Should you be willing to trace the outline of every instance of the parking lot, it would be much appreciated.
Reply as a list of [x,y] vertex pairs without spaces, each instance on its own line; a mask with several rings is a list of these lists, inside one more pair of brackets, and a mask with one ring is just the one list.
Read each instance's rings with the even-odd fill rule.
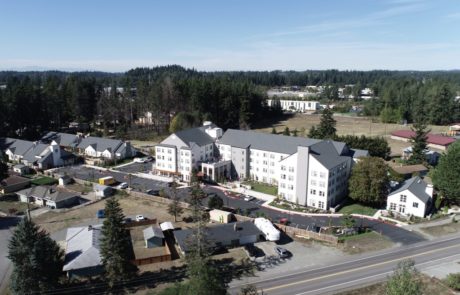
[[127,173],[147,173],[151,171],[152,171],[154,162],[140,163],[134,162],[130,163],[130,164],[119,167],[114,168],[114,170],[115,170]]

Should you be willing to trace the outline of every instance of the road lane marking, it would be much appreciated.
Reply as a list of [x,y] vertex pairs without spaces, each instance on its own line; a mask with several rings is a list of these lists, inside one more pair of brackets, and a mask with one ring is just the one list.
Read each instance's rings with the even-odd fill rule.
[[[277,276],[277,279],[280,279],[301,274],[304,273],[311,272],[324,269],[358,262],[374,258],[376,258],[391,254],[397,254],[403,250],[410,250],[412,251],[421,247],[428,246],[435,246],[438,244],[455,240],[460,239],[460,236],[451,237],[445,238],[438,240],[434,243],[430,241],[426,242],[420,242],[416,244],[411,248],[407,248],[407,246],[386,252],[378,254],[360,258],[355,260],[342,262],[335,264],[323,266],[317,268],[304,270],[297,272],[284,275],[280,276]],[[263,279],[265,280],[261,280],[252,282],[252,284],[257,284],[271,280]],[[237,287],[242,285],[236,285],[231,288]]]
[[459,245],[453,245],[442,248],[435,249],[420,253],[390,260],[374,264],[346,270],[339,272],[308,279],[295,282],[276,286],[269,288],[263,290],[265,291],[269,291],[287,287],[318,280],[348,273],[353,272],[358,270],[362,270],[372,268],[378,266],[387,264],[406,259],[420,256],[425,255],[430,253],[439,252],[440,250],[444,250],[456,247],[457,249]]
[[[294,295],[303,295],[308,294],[314,292],[320,291],[334,287],[340,286],[360,281],[371,278],[389,274],[393,273],[393,271],[389,271],[389,272],[382,273],[362,278],[357,279],[352,281],[348,281],[343,283],[333,285],[314,290],[307,291],[302,293],[298,293]],[[460,254],[457,254],[442,258],[441,258],[434,260],[432,260],[418,264],[415,265],[418,266],[435,262],[442,260],[449,259],[458,256],[460,256]],[[436,267],[438,266],[434,266],[432,267]],[[428,269],[430,268],[426,268],[424,269]]]

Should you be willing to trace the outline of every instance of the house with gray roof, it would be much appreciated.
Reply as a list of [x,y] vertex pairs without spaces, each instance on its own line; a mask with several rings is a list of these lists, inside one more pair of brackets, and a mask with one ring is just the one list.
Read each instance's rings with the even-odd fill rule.
[[91,226],[68,228],[67,230],[66,239],[65,258],[63,271],[67,272],[68,278],[77,277],[84,277],[100,275],[103,271],[102,261],[100,251],[101,227],[100,225],[95,226]]
[[0,148],[8,157],[9,161],[16,162],[21,162],[24,157],[24,156],[30,149],[34,147],[34,142],[19,139],[9,138],[0,138]]
[[112,139],[99,137],[88,136],[81,139],[76,148],[79,153],[83,155],[95,158],[99,158],[111,160],[116,159],[123,159],[132,157],[136,155],[136,151],[129,142],[125,142],[121,140],[116,139]]
[[424,218],[431,210],[433,202],[433,186],[427,183],[417,175],[403,182],[388,195],[387,202],[387,210],[395,214],[403,216],[414,216]]
[[40,140],[40,141],[44,143],[51,144],[53,141],[61,147],[69,151],[73,151],[76,147],[80,141],[81,137],[75,134],[73,134],[58,132],[51,131],[44,135]]
[[[209,244],[210,248],[217,250],[222,247],[236,247],[247,244],[255,243],[259,241],[262,233],[252,221],[244,221],[242,222],[238,222],[232,223],[211,225],[204,228],[204,234]],[[185,256],[190,250],[190,246],[194,236],[194,229],[185,229],[181,230],[177,230],[173,231],[175,239],[181,251]]]
[[69,191],[59,187],[53,186],[33,186],[33,187],[21,190],[15,193],[19,196],[19,201],[27,203],[32,203],[39,206],[46,206],[54,209],[65,208],[73,205],[78,204],[80,196],[78,193]]
[[145,243],[145,247],[148,248],[162,247],[164,244],[164,239],[165,237],[161,228],[159,227],[149,226],[143,230],[143,234]]

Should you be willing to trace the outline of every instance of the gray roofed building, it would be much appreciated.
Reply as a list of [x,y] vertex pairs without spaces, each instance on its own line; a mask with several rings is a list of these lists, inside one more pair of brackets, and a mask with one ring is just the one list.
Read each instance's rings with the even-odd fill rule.
[[201,146],[214,143],[214,139],[205,132],[205,128],[202,126],[203,127],[198,127],[184,130],[176,132],[175,135],[180,139],[187,145],[190,146],[192,142],[200,146]]
[[146,248],[150,248],[159,247],[163,246],[164,235],[162,229],[158,227],[149,226],[143,230],[143,234]]
[[23,157],[23,160],[27,161],[28,163],[32,163],[37,161],[43,158],[45,158],[51,154],[51,150],[48,149],[50,145],[41,143],[37,143],[25,153]]
[[397,194],[402,192],[406,190],[408,190],[414,194],[416,196],[422,201],[425,203],[429,201],[430,200],[432,196],[430,196],[427,192],[427,186],[429,185],[418,176],[416,176],[406,180],[392,192],[389,194],[392,195]]
[[69,228],[67,230],[65,256],[65,260],[63,270],[67,272],[69,277],[76,276],[88,276],[100,274],[103,270],[100,251],[101,225],[91,226]]
[[332,141],[322,141],[317,143],[310,146],[312,156],[320,162],[325,168],[329,169],[333,168],[342,163],[348,160],[348,156],[339,155]]
[[78,135],[66,133],[57,132],[51,131],[53,132],[49,132],[41,138],[41,141],[45,143],[49,143],[52,141],[54,141],[62,147],[66,147],[71,148],[76,147],[78,144],[80,139]]
[[356,159],[356,158],[363,157],[367,157],[369,156],[369,152],[367,150],[355,149],[351,148],[353,149],[350,149],[350,153],[352,157]]
[[74,192],[67,191],[57,187],[53,186],[33,186],[33,187],[16,192],[19,196],[21,202],[32,202],[36,204],[41,206],[45,206],[57,208],[61,208],[76,204],[79,198],[79,194]]
[[[233,223],[212,225],[205,228],[204,231],[207,239],[212,247],[216,248],[224,246],[237,246],[257,242],[262,234],[262,232],[250,221],[245,221],[243,222],[237,222]],[[193,237],[194,231],[193,229],[185,229],[183,230],[178,230],[173,232],[176,240],[181,250],[184,254],[190,251],[190,241]]]
[[123,142],[121,140],[104,138],[100,137],[95,137],[90,136],[83,138],[79,144],[76,146],[81,149],[85,149],[89,146],[92,146],[96,151],[103,152],[107,150],[114,152],[121,146]]
[[33,141],[28,141],[19,139],[9,138],[1,138],[0,141],[0,146],[3,151],[10,151],[12,155],[15,155],[14,159],[9,155],[11,161],[12,160],[18,160],[22,158],[34,145]]

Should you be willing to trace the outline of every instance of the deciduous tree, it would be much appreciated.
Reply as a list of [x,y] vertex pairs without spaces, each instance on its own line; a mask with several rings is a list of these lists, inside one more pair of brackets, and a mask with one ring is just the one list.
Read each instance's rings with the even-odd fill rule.
[[349,179],[349,197],[353,200],[367,204],[380,205],[385,202],[388,192],[389,179],[387,173],[388,167],[383,159],[375,157],[362,157],[359,161],[352,169],[351,175]]
[[460,142],[458,141],[450,145],[446,153],[442,155],[437,166],[434,171],[432,175],[433,184],[440,192],[442,196],[452,201],[459,200],[460,198],[460,185],[457,184],[460,178]]
[[385,295],[417,295],[422,294],[422,288],[418,278],[419,274],[414,265],[415,265],[414,261],[410,260],[405,260],[397,264],[399,265],[394,271],[393,275],[390,276],[386,285]]

